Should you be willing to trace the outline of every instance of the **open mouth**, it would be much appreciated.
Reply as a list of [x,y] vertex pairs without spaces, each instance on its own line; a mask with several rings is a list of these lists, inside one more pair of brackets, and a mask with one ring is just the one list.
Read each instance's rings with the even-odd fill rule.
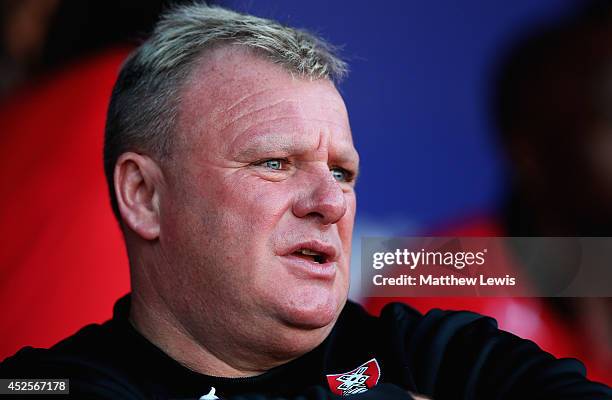
[[292,255],[305,259],[309,261],[314,262],[319,264],[323,264],[327,261],[327,257],[325,254],[310,250],[311,249],[301,249],[292,253]]

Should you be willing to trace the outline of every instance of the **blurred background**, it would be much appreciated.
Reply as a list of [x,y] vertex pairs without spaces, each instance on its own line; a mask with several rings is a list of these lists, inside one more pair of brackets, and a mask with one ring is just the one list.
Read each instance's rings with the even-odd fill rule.
[[[454,235],[507,236],[612,236],[612,9],[608,1],[548,0],[385,1],[378,5],[370,1],[218,1],[208,2],[266,17],[315,32],[342,48],[341,54],[350,64],[351,74],[339,87],[349,110],[354,137],[361,159],[351,296],[376,313],[388,299],[373,299],[359,292],[359,245],[361,236]],[[0,328],[0,360],[26,345],[46,348],[86,324],[109,319],[114,301],[129,290],[127,260],[119,232],[111,212],[102,169],[102,142],[106,107],[114,79],[123,59],[149,32],[160,11],[174,0],[0,0],[0,308],[4,311]],[[590,377],[612,384],[612,310],[609,299],[403,299],[423,312],[432,307],[470,309],[497,317],[501,327],[533,340],[556,355],[580,357],[587,365]]]

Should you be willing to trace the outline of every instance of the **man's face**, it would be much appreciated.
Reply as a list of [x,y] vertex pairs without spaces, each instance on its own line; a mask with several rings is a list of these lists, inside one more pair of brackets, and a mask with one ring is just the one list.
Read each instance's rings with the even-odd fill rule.
[[183,92],[173,155],[164,172],[167,184],[160,198],[161,221],[160,256],[166,258],[170,271],[160,271],[160,287],[174,311],[196,340],[215,341],[210,332],[222,334],[219,340],[269,349],[271,340],[288,352],[301,352],[315,346],[327,335],[345,302],[348,290],[351,240],[356,205],[354,181],[358,166],[358,155],[353,145],[345,105],[333,84],[326,80],[311,80],[294,77],[284,69],[235,47],[216,49],[193,73]]

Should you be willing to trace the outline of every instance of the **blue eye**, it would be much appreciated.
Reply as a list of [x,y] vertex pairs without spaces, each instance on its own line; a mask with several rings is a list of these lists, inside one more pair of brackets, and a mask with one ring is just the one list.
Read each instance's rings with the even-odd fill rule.
[[334,179],[340,182],[348,182],[350,178],[348,171],[345,170],[341,168],[333,168],[330,170]]
[[260,164],[270,169],[277,170],[282,170],[284,161],[279,159],[270,159],[272,160],[267,160]]

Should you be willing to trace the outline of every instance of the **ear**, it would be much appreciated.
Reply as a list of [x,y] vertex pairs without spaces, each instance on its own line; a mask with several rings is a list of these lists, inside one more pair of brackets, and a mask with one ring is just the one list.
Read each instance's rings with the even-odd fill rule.
[[159,238],[160,226],[159,199],[160,191],[163,181],[163,174],[157,163],[149,157],[131,152],[125,152],[119,157],[115,165],[114,174],[114,184],[118,206],[123,222],[129,228],[144,239],[153,240]]

